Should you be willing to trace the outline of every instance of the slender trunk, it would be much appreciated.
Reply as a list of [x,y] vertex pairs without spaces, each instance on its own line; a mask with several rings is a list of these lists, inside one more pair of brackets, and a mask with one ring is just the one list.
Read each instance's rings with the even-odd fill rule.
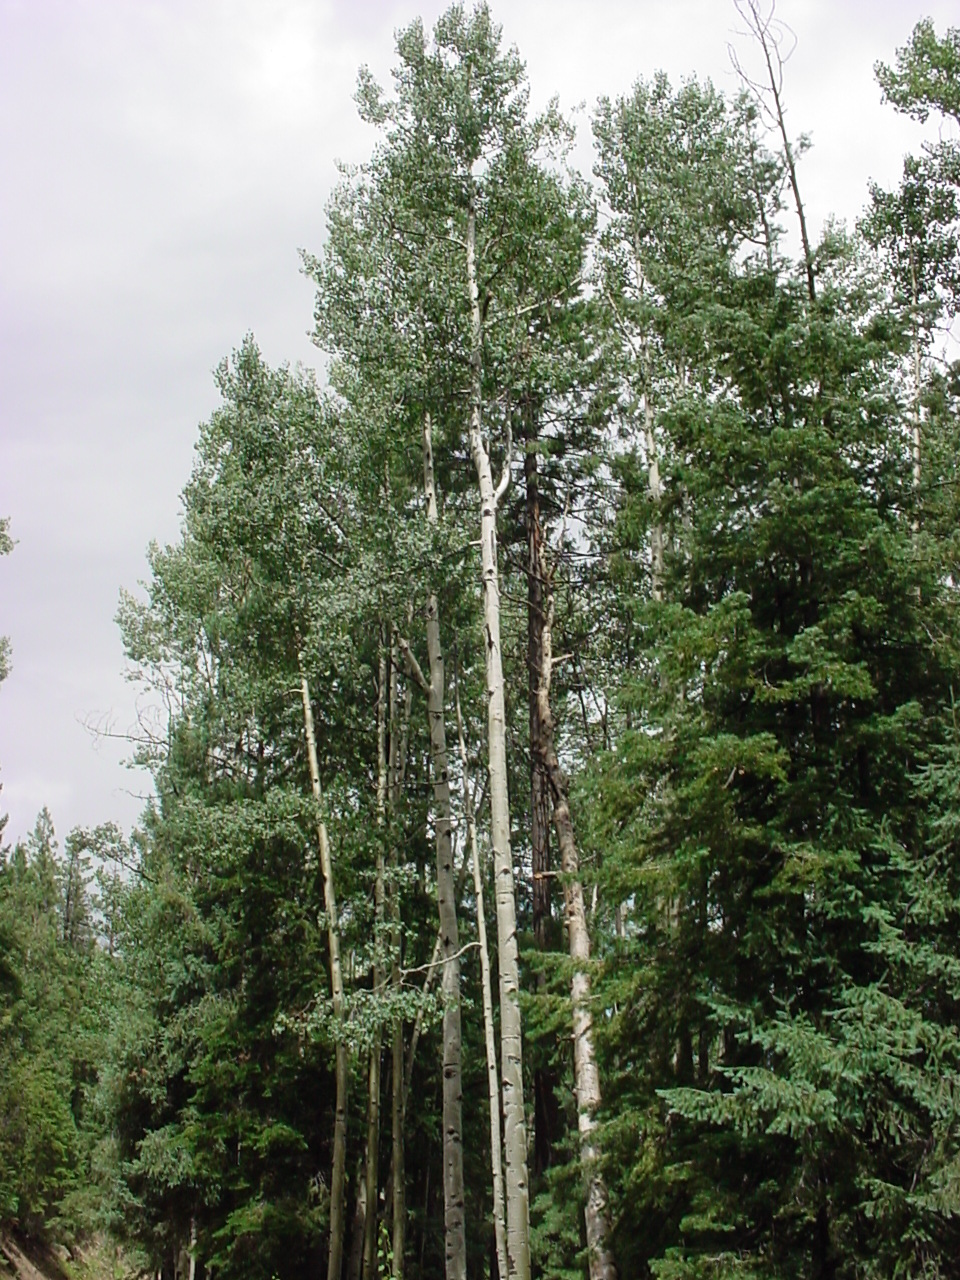
[[197,1254],[197,1238],[196,1219],[192,1217],[190,1229],[189,1263],[188,1272],[188,1280],[196,1280]]
[[552,670],[552,628],[554,612],[553,595],[544,555],[541,548],[541,576],[544,582],[546,603],[542,640],[542,657],[539,689],[541,736],[539,751],[551,785],[554,824],[564,875],[564,903],[570,956],[574,966],[571,990],[574,1056],[574,1075],[577,1100],[580,1156],[587,1182],[585,1216],[590,1280],[616,1280],[616,1269],[609,1243],[608,1193],[599,1164],[600,1151],[596,1133],[596,1113],[602,1100],[594,1048],[589,976],[590,944],[582,885],[579,878],[579,861],[569,806],[566,781],[556,752],[550,694]]
[[651,532],[651,594],[654,601],[659,602],[663,599],[664,560],[663,531],[660,516],[660,506],[662,493],[654,427],[650,383],[649,360],[648,362],[643,399],[645,440],[646,444],[648,468],[648,483],[651,500],[657,513]]
[[474,881],[480,959],[485,1046],[487,1064],[494,1233],[499,1278],[505,1280],[508,1275],[501,1140],[499,1076],[497,1064],[490,961],[486,927],[482,873],[478,846],[473,798],[469,778],[468,762],[458,685],[456,691],[456,710],[464,796],[464,806]]
[[914,363],[914,377],[916,386],[912,449],[913,475],[914,490],[919,491],[921,479],[921,425],[922,421],[921,392],[921,360],[919,340],[915,342]]
[[[334,1013],[338,1020],[343,1016],[344,993],[339,940],[337,909],[330,848],[323,808],[315,732],[308,680],[301,655],[299,659],[304,720],[312,789],[317,809],[317,833],[327,921],[331,988]],[[338,1034],[336,1046],[336,1090],[333,1161],[331,1181],[328,1280],[340,1280],[343,1254],[345,1205],[344,1201],[348,1094],[348,1059],[346,1046]]]
[[381,1055],[381,1037],[376,1032],[371,1046],[368,1079],[368,1112],[365,1166],[365,1179],[362,1268],[363,1280],[376,1280],[377,1247],[379,1160],[378,1162]]
[[426,1168],[424,1197],[423,1220],[423,1226],[421,1230],[419,1254],[419,1273],[422,1277],[424,1270],[424,1255],[427,1233],[429,1229],[430,1193],[430,1164],[428,1159]]
[[542,764],[535,749],[540,736],[538,691],[543,620],[543,602],[540,572],[540,512],[537,456],[535,451],[534,428],[528,422],[524,468],[526,490],[525,499],[525,520],[528,548],[527,578],[528,704],[531,798],[531,840],[533,931],[538,948],[542,950],[547,946],[550,915],[549,866],[549,790]]
[[[462,1134],[461,1042],[459,939],[456,912],[456,887],[453,862],[452,820],[444,702],[444,666],[440,638],[438,598],[431,592],[426,606],[426,630],[430,677],[427,681],[408,645],[403,646],[409,669],[427,698],[434,794],[438,908],[440,929],[439,944],[442,961],[443,1023],[443,1092],[442,1101],[445,1262],[446,1280],[466,1280],[466,1260]],[[430,419],[426,416],[423,439],[424,477],[428,522],[435,524],[438,518],[434,477]]]
[[365,1167],[358,1170],[353,1225],[351,1236],[351,1245],[347,1261],[347,1280],[361,1280],[363,1256],[364,1226],[367,1214]]
[[[549,837],[549,786],[536,747],[540,736],[538,690],[543,619],[542,583],[540,577],[540,515],[538,466],[536,448],[537,427],[535,409],[528,403],[526,417],[524,470],[525,480],[525,522],[527,537],[527,612],[528,732],[530,756],[530,820],[533,931],[536,947],[542,952],[550,948],[550,924],[552,915]],[[541,1062],[534,1068],[534,1175],[542,1174],[550,1165],[553,1137],[560,1121],[553,1073],[548,1063]],[[543,990],[546,977],[541,973],[538,978],[538,990]]]
[[424,1009],[436,975],[441,970],[442,938],[438,932],[427,968],[420,1002],[412,1031],[404,1065],[402,1095],[402,1114],[405,1115],[417,1050],[422,1029]]
[[496,533],[496,507],[509,479],[509,456],[506,461],[499,494],[494,488],[490,460],[483,442],[481,420],[482,324],[476,269],[476,205],[472,191],[468,209],[466,265],[471,317],[470,445],[478,480],[481,505],[481,544],[488,715],[488,745],[492,844],[495,862],[501,1023],[501,1069],[503,1096],[507,1241],[510,1280],[530,1280],[529,1197],[522,1069],[522,1039],[515,885],[510,840],[510,830]]
[[[419,1005],[406,1056],[403,1077],[402,1100],[402,1112],[405,1116],[406,1109],[418,1045],[423,1023],[423,1016],[427,998],[432,988],[435,976],[442,968],[442,935],[438,932],[430,960],[426,966],[426,973]],[[463,860],[457,877],[456,886],[455,901],[461,900],[467,869],[467,859]]]
[[754,127],[751,126],[749,132],[749,142],[751,166],[752,190],[757,203],[758,212],[763,229],[765,254],[768,272],[773,272],[774,266],[774,244],[772,231],[767,210],[766,200],[760,184],[757,169],[757,144]]
[[391,1094],[392,1150],[392,1280],[403,1280],[406,1239],[406,1201],[404,1139],[404,1110],[403,1106],[404,1060],[402,1028],[398,1025],[394,1028],[392,1044],[392,1090]]
[[[404,1141],[404,1048],[402,1022],[397,1018],[392,1027],[391,1061],[392,1065],[391,1096],[392,1276],[394,1280],[403,1280],[406,1236],[406,1215]],[[406,762],[406,741],[411,705],[412,691],[408,688],[405,693],[405,712],[402,730],[397,723],[397,646],[394,632],[391,647],[390,700],[390,814],[396,819]],[[398,871],[400,865],[395,842],[391,854],[391,866],[395,877],[391,902],[391,940],[392,956],[391,979],[395,992],[399,993],[401,978],[400,968],[401,922]]]
[[[650,498],[656,513],[651,530],[651,593],[653,600],[658,602],[662,600],[664,565],[664,538],[660,509],[662,490],[654,425],[652,361],[648,338],[645,334],[641,339],[642,393],[645,444]],[[634,257],[638,288],[641,292],[645,289],[639,238],[634,241]]]
[[[466,1280],[466,1259],[462,1136],[461,1029],[459,943],[451,830],[451,803],[445,725],[444,665],[440,639],[438,596],[432,593],[427,600],[426,629],[430,676],[427,695],[434,785],[438,906],[443,961],[442,976],[443,1008],[443,1167],[446,1280]],[[424,476],[428,520],[435,525],[438,519],[429,415],[424,424]]]
[[[381,1034],[378,1024],[372,1033],[368,1079],[368,1107],[365,1176],[366,1184],[362,1272],[363,1280],[375,1280],[377,1267],[377,1246],[379,1171],[380,1092],[381,1078]],[[389,780],[387,750],[388,690],[388,668],[386,647],[381,637],[378,672],[377,737],[378,776],[377,781],[377,811],[378,823],[382,836],[385,823]],[[383,929],[384,913],[384,861],[382,842],[377,847],[375,891],[374,959],[372,969],[373,991],[378,991],[381,984],[381,970],[377,954]]]
[[913,344],[914,404],[912,454],[914,491],[918,493],[920,488],[921,474],[922,380],[922,361],[919,325],[919,301],[915,261],[912,244],[910,250],[910,264],[913,313]]
[[764,17],[760,9],[759,0],[746,0],[749,13],[748,21],[764,55],[777,126],[781,136],[788,177],[798,216],[803,250],[809,299],[812,303],[816,301],[815,278],[812,252],[808,234],[804,208],[800,193],[793,151],[786,128],[783,106],[781,97],[783,64],[776,43],[769,30],[772,13]]

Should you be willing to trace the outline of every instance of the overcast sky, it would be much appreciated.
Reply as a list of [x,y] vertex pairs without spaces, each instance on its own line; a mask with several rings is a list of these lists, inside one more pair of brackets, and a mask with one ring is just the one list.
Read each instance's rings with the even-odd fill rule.
[[[16,551],[0,562],[0,632],[12,638],[14,670],[0,692],[0,809],[9,812],[8,839],[26,834],[43,804],[49,806],[61,837],[75,824],[135,823],[149,780],[122,766],[130,748],[116,737],[95,741],[84,726],[94,721],[122,735],[136,723],[136,689],[123,679],[124,658],[114,619],[121,585],[132,589],[146,574],[145,549],[150,539],[174,540],[198,423],[216,406],[211,370],[252,329],[268,360],[319,364],[308,338],[313,294],[299,271],[298,249],[323,247],[325,202],[336,178],[335,159],[358,162],[368,155],[373,135],[357,120],[352,95],[360,63],[388,81],[395,29],[419,14],[430,24],[445,5],[406,0],[0,0],[0,515],[11,515]],[[868,178],[895,185],[904,151],[919,147],[918,128],[882,106],[871,68],[877,58],[891,59],[920,16],[931,15],[941,30],[957,17],[953,0],[780,0],[779,12],[799,37],[784,86],[790,129],[810,133],[815,148],[802,162],[801,181],[813,228],[831,213],[852,220],[863,206]],[[727,47],[739,25],[731,0],[510,0],[493,11],[526,60],[535,106],[557,93],[567,110],[628,90],[635,79],[663,68],[675,82],[693,73],[733,90]],[[581,163],[590,165],[588,115],[581,115]]]

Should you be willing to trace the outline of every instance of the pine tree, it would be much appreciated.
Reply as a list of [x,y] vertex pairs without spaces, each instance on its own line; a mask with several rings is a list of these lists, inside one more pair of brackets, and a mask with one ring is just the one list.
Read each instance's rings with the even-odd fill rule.
[[[628,1256],[662,1276],[889,1274],[950,1257],[947,1201],[934,1227],[903,1209],[915,1168],[907,1149],[933,1126],[949,1154],[954,1122],[933,1101],[943,1072],[952,1080],[952,1047],[891,968],[902,941],[890,931],[918,843],[911,775],[932,737],[954,672],[952,597],[933,554],[918,561],[911,519],[912,465],[887,317],[858,245],[831,228],[813,256],[817,288],[780,256],[768,229],[779,167],[754,149],[748,121],[718,110],[706,120],[713,155],[733,146],[743,160],[720,171],[745,218],[713,224],[709,165],[700,169],[693,192],[695,254],[675,205],[652,205],[640,262],[653,294],[646,321],[663,374],[657,396],[664,492],[656,502],[645,470],[626,458],[619,536],[624,570],[643,585],[630,617],[636,646],[622,701],[631,722],[597,779],[602,837],[617,851],[608,869],[611,891],[629,904],[626,931],[604,988],[603,1005],[617,1012],[606,1033],[623,1157],[621,1243]],[[629,174],[630,156],[659,152],[661,167],[684,157],[655,143],[665,119],[689,137],[691,86],[672,99],[662,81],[652,96],[641,90],[632,149],[621,149],[614,174]],[[648,546],[659,522],[665,551],[662,586]],[[926,1036],[945,1046],[943,1059],[920,1055]],[[770,182],[750,208],[758,171]]]

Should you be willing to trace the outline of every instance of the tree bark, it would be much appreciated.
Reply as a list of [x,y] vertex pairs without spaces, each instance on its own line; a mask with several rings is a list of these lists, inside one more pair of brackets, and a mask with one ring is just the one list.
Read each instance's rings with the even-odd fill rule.
[[535,429],[528,420],[524,464],[525,486],[525,520],[528,549],[527,577],[528,703],[531,797],[531,832],[533,931],[538,947],[542,950],[546,948],[551,905],[549,887],[549,797],[548,784],[536,747],[540,737],[538,692],[543,626],[543,595],[540,574],[540,510],[537,455],[535,451]]
[[481,406],[482,353],[482,324],[476,268],[476,202],[472,190],[469,198],[466,245],[466,267],[471,316],[470,445],[478,481],[481,506],[481,545],[488,716],[488,745],[492,843],[495,863],[501,1024],[501,1072],[503,1095],[507,1243],[510,1280],[530,1280],[529,1196],[522,1068],[522,1032],[519,999],[519,966],[516,915],[516,893],[510,841],[504,690],[501,650],[500,605],[496,537],[496,509],[509,481],[509,455],[506,461],[499,491],[494,489],[489,458],[482,437]]
[[499,1278],[505,1280],[508,1275],[503,1179],[499,1073],[497,1063],[490,963],[485,914],[482,872],[477,837],[474,804],[469,778],[468,762],[458,684],[456,690],[456,712],[463,784],[464,806],[474,881],[480,959],[485,1048],[487,1065],[494,1234]]
[[[321,872],[323,878],[325,911],[327,918],[329,961],[333,1009],[338,1021],[343,1015],[344,995],[334,880],[327,828],[323,815],[323,807],[314,723],[308,681],[302,657],[298,654],[305,730],[312,789],[317,809],[317,830]],[[328,1265],[328,1280],[340,1280],[344,1245],[346,1142],[348,1095],[348,1060],[346,1047],[338,1034],[336,1046],[336,1092],[333,1161],[330,1197],[330,1223]]]
[[351,1235],[351,1245],[347,1261],[347,1280],[361,1280],[363,1259],[364,1226],[366,1219],[366,1185],[365,1168],[361,1166],[356,1179],[356,1191],[353,1224]]
[[[372,1034],[368,1078],[368,1107],[365,1172],[366,1184],[362,1274],[364,1280],[376,1280],[378,1211],[381,1060],[381,1033],[377,1025]],[[378,823],[382,836],[385,825],[389,781],[387,751],[388,690],[388,668],[386,648],[381,635],[378,669],[377,744],[378,773],[377,786],[377,809]],[[378,991],[381,984],[381,973],[377,952],[382,934],[384,918],[384,858],[382,843],[377,848],[375,891],[374,958],[372,969],[373,991]]]
[[[406,1109],[419,1040],[423,1024],[423,1016],[427,998],[433,985],[435,975],[442,967],[442,936],[438,931],[430,961],[425,965],[426,972],[419,1006],[406,1055],[403,1075],[402,1110],[405,1117]],[[467,862],[466,857],[462,863],[457,877],[455,901],[461,900],[467,869]]]
[[575,1088],[577,1100],[580,1157],[587,1186],[585,1217],[590,1280],[616,1280],[616,1268],[609,1245],[608,1193],[599,1164],[600,1152],[596,1134],[596,1113],[602,1100],[594,1048],[589,976],[590,944],[582,885],[579,878],[579,861],[567,794],[567,783],[556,752],[550,690],[552,671],[552,635],[554,600],[544,552],[541,545],[541,570],[546,604],[542,640],[542,659],[538,692],[541,730],[539,753],[551,786],[554,823],[564,876],[564,900],[569,952],[575,967],[571,984]]
[[[403,1280],[406,1237],[406,1201],[404,1143],[405,1100],[404,1089],[404,1046],[402,1021],[397,1018],[392,1029],[391,1060],[391,1141],[392,1147],[391,1172],[392,1280]],[[398,669],[395,631],[392,636],[390,669],[390,756],[389,763],[391,816],[396,819],[405,768],[406,738],[409,721],[412,691],[408,688],[405,692],[405,712],[402,730],[397,723],[397,675]],[[396,877],[400,865],[395,843],[392,848],[391,863],[395,878],[391,904],[392,944],[391,982],[398,994],[401,981],[400,965],[401,931],[399,884]]]
[[392,1142],[392,1280],[403,1280],[406,1239],[406,1207],[403,1088],[404,1080],[403,1028],[398,1024],[393,1031],[392,1048],[391,1136]]
[[[550,926],[552,915],[549,836],[550,814],[549,786],[537,749],[540,736],[538,689],[541,658],[543,618],[543,595],[540,574],[540,510],[538,465],[536,449],[537,429],[534,405],[525,405],[525,523],[527,538],[527,620],[528,728],[530,759],[530,820],[533,932],[536,946],[542,953],[551,947]],[[541,1062],[534,1069],[534,1175],[542,1174],[550,1165],[553,1139],[559,1125],[559,1110],[556,1098],[554,1076],[549,1064]],[[546,979],[540,974],[537,988],[543,989]]]
[[[444,664],[440,639],[439,606],[436,593],[429,594],[426,609],[426,632],[430,677],[427,681],[408,647],[406,651],[408,662],[427,699],[434,790],[437,884],[442,964],[443,1020],[443,1094],[442,1099],[445,1266],[446,1280],[466,1280],[466,1258],[462,1134],[461,1034],[459,941],[456,908],[456,882],[453,863],[451,802],[445,724]],[[425,419],[423,435],[424,482],[428,521],[434,526],[438,520],[429,414]]]
[[[919,493],[921,478],[922,389],[922,354],[919,323],[919,296],[913,246],[911,242],[910,249],[911,299],[913,306],[913,350],[914,414],[912,441],[913,484],[915,493]],[[919,528],[919,520],[915,517],[915,528]]]
[[663,529],[660,517],[660,508],[662,492],[655,436],[651,395],[649,362],[648,358],[644,378],[645,382],[643,400],[645,441],[647,454],[649,493],[657,515],[651,530],[651,593],[653,601],[660,602],[663,597],[664,560]]

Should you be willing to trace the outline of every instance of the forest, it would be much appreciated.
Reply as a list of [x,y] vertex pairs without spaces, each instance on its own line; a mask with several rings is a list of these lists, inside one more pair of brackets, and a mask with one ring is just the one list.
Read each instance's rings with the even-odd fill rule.
[[[57,837],[46,809],[30,837],[0,851],[0,1240],[56,1246],[67,1276],[89,1240],[109,1241],[116,1271],[174,1280],[532,1280],[960,1277],[960,371],[948,338],[960,307],[960,32],[921,20],[875,72],[888,108],[918,122],[899,188],[870,187],[860,220],[811,236],[801,188],[805,139],[787,130],[783,30],[760,0],[737,0],[765,76],[726,96],[707,81],[656,76],[592,107],[593,173],[573,166],[574,127],[555,104],[533,112],[523,62],[483,3],[398,31],[391,86],[360,69],[355,103],[376,140],[364,165],[344,170],[326,212],[326,239],[301,261],[315,289],[313,332],[325,375],[268,365],[250,334],[216,370],[220,407],[200,427],[176,543],[151,546],[145,589],[122,591],[118,619],[133,679],[164,708],[163,728],[135,748],[155,790],[132,834],[110,824]],[[0,554],[17,551],[3,521]]]

